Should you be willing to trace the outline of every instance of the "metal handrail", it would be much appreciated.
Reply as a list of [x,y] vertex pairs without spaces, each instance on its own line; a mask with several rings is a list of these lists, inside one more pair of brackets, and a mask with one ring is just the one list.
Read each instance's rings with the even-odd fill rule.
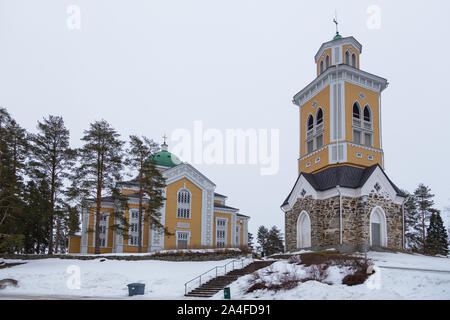
[[[218,273],[218,269],[220,268],[224,268],[224,275],[226,275],[227,274],[227,266],[231,264],[233,269],[228,271],[229,272],[236,270],[235,265],[235,263],[240,262],[241,264],[241,268],[239,269],[244,269],[244,263],[246,260],[253,261],[253,259],[252,258],[248,258],[246,259],[234,260],[229,262],[226,264],[221,266],[217,266],[205,272],[189,281],[185,283],[185,294],[187,294],[187,285],[197,280],[198,278],[199,282],[199,288],[202,284],[202,276],[204,276],[212,271],[215,271],[215,276],[217,279]],[[248,264],[245,265],[246,267]]]

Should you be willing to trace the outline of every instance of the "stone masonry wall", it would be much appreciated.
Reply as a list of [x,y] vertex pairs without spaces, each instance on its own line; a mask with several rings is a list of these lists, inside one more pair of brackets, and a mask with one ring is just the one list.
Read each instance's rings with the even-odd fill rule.
[[[373,209],[379,206],[384,210],[386,217],[387,241],[387,247],[394,249],[402,249],[403,241],[402,206],[395,203],[390,199],[373,191],[369,196],[365,207],[366,223],[366,228],[364,228],[364,205],[361,198],[356,198],[342,197],[343,246],[362,247],[364,244],[369,245],[370,241],[370,215]],[[311,220],[311,243],[312,247],[331,247],[340,245],[339,202],[339,196],[324,200],[315,200],[311,197],[307,197],[302,199],[298,199],[292,210],[285,214],[285,229],[286,251],[297,251],[297,220],[302,211],[306,211],[309,215]]]

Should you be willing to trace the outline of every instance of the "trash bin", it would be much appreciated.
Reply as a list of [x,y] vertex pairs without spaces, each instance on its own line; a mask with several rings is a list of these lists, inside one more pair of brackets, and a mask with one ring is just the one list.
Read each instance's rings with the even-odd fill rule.
[[231,294],[230,287],[226,287],[225,289],[224,287],[224,299],[229,300],[231,299]]
[[140,295],[144,295],[145,285],[146,284],[138,283],[134,283],[126,285],[128,286],[129,296]]

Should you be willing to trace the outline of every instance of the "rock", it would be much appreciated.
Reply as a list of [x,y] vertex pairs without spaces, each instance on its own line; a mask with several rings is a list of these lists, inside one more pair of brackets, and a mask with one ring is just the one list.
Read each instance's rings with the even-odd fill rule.
[[105,260],[107,259],[103,258],[98,261],[102,262],[107,261]]
[[0,289],[3,289],[7,287],[8,286],[12,286],[17,287],[18,285],[18,281],[13,279],[2,279],[4,280],[0,280]]
[[374,265],[370,265],[367,269],[367,274],[373,274],[375,271],[374,267],[375,267]]

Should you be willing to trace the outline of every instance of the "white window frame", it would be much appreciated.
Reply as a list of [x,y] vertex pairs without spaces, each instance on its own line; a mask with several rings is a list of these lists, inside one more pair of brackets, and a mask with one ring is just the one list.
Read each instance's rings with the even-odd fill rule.
[[[138,239],[139,234],[139,230],[137,231],[131,231],[131,225],[135,223],[137,224],[137,229],[139,229],[139,210],[137,209],[129,209],[129,218],[128,241],[128,245],[131,246],[138,246],[139,244],[139,237]],[[142,244],[143,246],[144,238],[144,216],[145,212],[143,209],[142,214],[142,225],[141,236]],[[132,244],[132,237],[136,237],[136,244]],[[137,217],[133,219],[133,213],[136,213]]]
[[[100,214],[101,219],[99,225],[99,227],[102,227],[103,222],[102,217],[105,216],[106,216],[105,237],[105,246],[100,245],[101,248],[107,248],[108,246],[108,242],[109,224],[109,220],[110,214],[109,212],[101,211]],[[95,234],[97,230],[95,230],[93,239],[93,247],[95,247],[95,244],[96,238]],[[95,213],[93,214],[94,218],[94,229],[95,229],[96,223],[96,219],[97,217]]]
[[[183,188],[177,191],[177,204],[176,215],[177,219],[183,219],[190,220],[192,215],[191,214],[191,213],[192,194],[189,189],[185,188]],[[180,193],[187,193],[188,195],[188,201],[186,202],[180,202]],[[186,216],[182,214],[182,215],[179,214],[179,210],[187,210],[187,214]]]
[[[220,247],[218,245],[219,239],[218,235],[218,231],[224,231],[225,238],[224,236],[223,240],[224,244],[223,247],[226,247],[228,242],[228,218],[218,217],[216,217],[216,229],[215,231],[216,239],[215,243],[216,247]],[[220,221],[225,223],[224,226],[219,226],[218,222]],[[222,243],[222,238],[220,238],[220,239]]]
[[186,248],[188,248],[190,247],[190,243],[191,233],[190,231],[178,230],[176,230],[176,247],[179,248],[179,244],[178,243],[179,239],[179,235],[182,234],[186,234],[187,236],[187,244]]

